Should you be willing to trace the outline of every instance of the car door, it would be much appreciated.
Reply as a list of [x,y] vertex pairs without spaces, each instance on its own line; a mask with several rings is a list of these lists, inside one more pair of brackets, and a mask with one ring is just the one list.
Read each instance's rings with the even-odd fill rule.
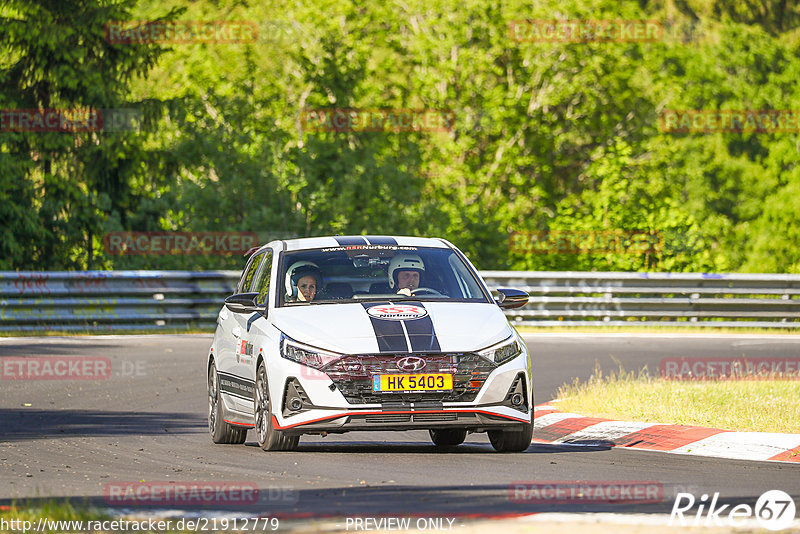
[[[237,410],[241,410],[246,404],[247,390],[252,388],[252,384],[248,385],[240,375],[239,362],[241,358],[239,354],[242,350],[246,351],[246,346],[242,346],[242,330],[240,316],[244,314],[232,312],[224,306],[219,316],[218,322],[223,334],[218,347],[217,362],[217,369],[220,376],[220,390],[226,397],[227,404]],[[236,289],[236,294],[248,292],[252,285],[261,262],[265,256],[265,252],[261,252],[252,256],[244,270]],[[248,411],[253,409],[251,400]]]
[[[234,354],[231,371],[243,388],[244,397],[235,397],[237,409],[250,413],[253,408],[253,396],[255,377],[255,359],[260,349],[264,344],[264,336],[266,329],[265,312],[241,313],[235,314],[235,325],[234,329],[239,341]],[[251,283],[245,287],[243,292],[250,292],[259,293],[255,303],[267,307],[268,298],[272,273],[273,251],[269,249],[263,253],[263,257]]]
[[267,250],[250,291],[259,294],[256,298],[256,304],[264,307],[263,311],[250,314],[239,314],[240,327],[242,331],[242,344],[250,354],[241,358],[242,367],[241,372],[243,377],[255,385],[256,375],[255,358],[263,347],[265,355],[270,353],[266,349],[273,337],[274,328],[270,329],[267,322],[267,317],[269,313],[269,305],[272,286],[272,278],[275,267],[273,263],[274,254],[272,250]]

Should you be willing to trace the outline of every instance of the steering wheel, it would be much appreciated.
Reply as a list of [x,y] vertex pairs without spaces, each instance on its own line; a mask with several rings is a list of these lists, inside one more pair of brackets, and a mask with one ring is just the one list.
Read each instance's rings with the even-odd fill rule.
[[417,296],[418,292],[422,292],[424,294],[430,294],[440,296],[444,296],[443,294],[438,291],[434,289],[425,287],[419,287],[412,291],[412,295]]

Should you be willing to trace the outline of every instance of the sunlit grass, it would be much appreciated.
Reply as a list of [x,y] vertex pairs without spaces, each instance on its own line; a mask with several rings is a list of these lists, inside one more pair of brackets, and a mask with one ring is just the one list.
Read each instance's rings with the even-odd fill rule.
[[68,501],[53,500],[14,502],[9,505],[0,505],[0,518],[8,520],[18,520],[36,522],[41,518],[52,520],[97,520],[110,519],[111,516],[92,508],[88,504],[78,505]]
[[669,380],[649,375],[645,369],[639,372],[627,372],[622,369],[616,373],[604,374],[598,368],[588,381],[563,385],[559,390],[557,407],[561,411],[611,419],[659,423],[703,426],[728,430],[791,433],[800,433],[800,380],[784,379],[738,379],[695,381]]
[[514,326],[520,333],[647,333],[703,333],[726,334],[749,334],[800,335],[800,328],[776,328],[738,327],[688,326],[677,326],[668,324],[655,326],[638,326],[633,324],[622,326],[555,326],[551,327],[537,326]]

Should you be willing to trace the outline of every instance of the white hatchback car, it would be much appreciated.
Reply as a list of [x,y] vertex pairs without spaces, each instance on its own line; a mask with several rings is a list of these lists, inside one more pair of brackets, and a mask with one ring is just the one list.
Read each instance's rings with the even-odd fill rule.
[[227,298],[219,316],[207,364],[210,432],[215,443],[244,443],[248,429],[255,427],[258,444],[265,450],[294,450],[302,434],[322,435],[352,431],[429,430],[433,443],[444,447],[462,444],[468,432],[486,432],[497,451],[524,451],[531,444],[533,407],[532,368],[526,345],[500,309],[525,306],[529,295],[519,290],[501,288],[496,301],[474,267],[458,249],[444,239],[376,236],[337,236],[274,241],[258,249],[248,260],[234,295]]

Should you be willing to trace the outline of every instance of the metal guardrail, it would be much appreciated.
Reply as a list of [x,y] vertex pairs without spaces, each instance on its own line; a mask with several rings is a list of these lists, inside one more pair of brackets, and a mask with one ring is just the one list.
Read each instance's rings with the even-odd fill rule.
[[[527,306],[506,313],[515,324],[540,326],[609,325],[651,325],[800,328],[800,275],[772,274],[734,274],[485,271],[482,275],[491,288],[514,287],[528,291],[531,297]],[[86,272],[0,272],[0,331],[89,330],[144,330],[191,327],[212,330],[223,299],[232,293],[240,275],[238,271],[90,271]]]
[[240,273],[233,271],[87,271],[83,272],[0,272],[0,331],[93,330],[143,330],[184,327],[188,324],[195,328],[213,330],[223,299],[234,292]]
[[539,272],[483,271],[482,275],[491,287],[509,286],[525,290],[531,297],[526,307],[506,313],[517,324],[545,326],[567,325],[606,326],[655,325],[741,327],[767,327],[800,328],[800,275],[778,274],[728,274],[597,272]]

